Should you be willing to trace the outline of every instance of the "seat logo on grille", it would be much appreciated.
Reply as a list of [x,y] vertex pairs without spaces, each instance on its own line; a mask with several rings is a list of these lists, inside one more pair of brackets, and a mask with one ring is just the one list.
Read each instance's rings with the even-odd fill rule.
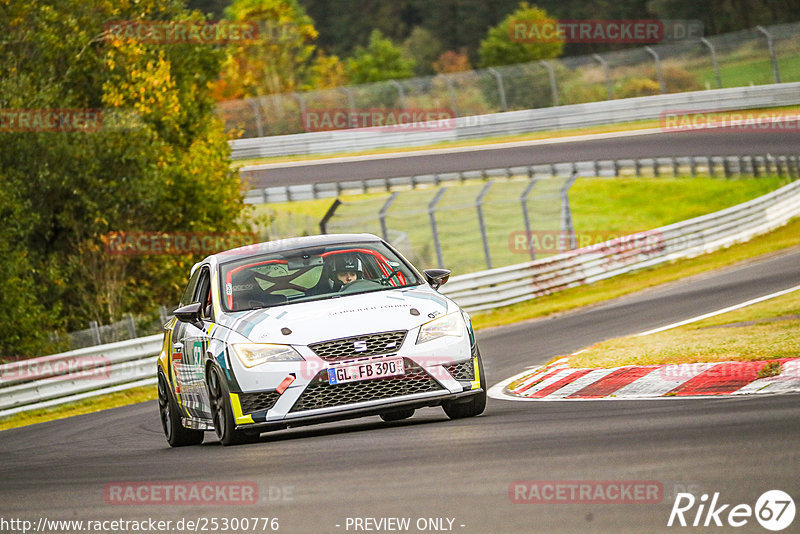
[[367,343],[368,342],[361,340],[363,341],[355,341],[353,344],[355,353],[356,352],[362,352],[368,350]]

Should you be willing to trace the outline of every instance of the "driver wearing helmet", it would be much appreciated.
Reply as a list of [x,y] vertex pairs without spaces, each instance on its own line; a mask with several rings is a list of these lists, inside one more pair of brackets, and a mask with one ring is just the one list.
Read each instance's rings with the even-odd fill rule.
[[338,290],[358,279],[363,277],[363,266],[361,260],[357,258],[348,256],[334,257],[332,272],[332,280],[334,284],[333,290]]

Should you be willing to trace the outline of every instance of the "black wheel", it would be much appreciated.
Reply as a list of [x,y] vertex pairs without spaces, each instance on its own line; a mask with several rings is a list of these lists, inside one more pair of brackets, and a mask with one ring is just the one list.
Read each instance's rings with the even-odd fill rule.
[[260,436],[257,434],[248,434],[243,431],[236,431],[231,407],[229,391],[226,383],[220,375],[219,370],[215,367],[211,367],[208,374],[207,381],[212,417],[216,434],[220,441],[224,446],[240,444],[254,441]]
[[380,414],[381,419],[386,422],[398,421],[412,417],[415,413],[415,409],[411,408],[410,409],[406,409],[389,412]]
[[480,377],[480,384],[482,391],[465,399],[443,402],[442,406],[447,416],[452,419],[456,419],[476,416],[480,414],[485,410],[487,399],[487,393],[486,380],[481,357],[478,354],[478,366]]
[[201,444],[204,438],[204,431],[184,428],[181,422],[179,409],[170,391],[163,373],[158,372],[158,397],[160,417],[165,436],[170,446],[175,447]]

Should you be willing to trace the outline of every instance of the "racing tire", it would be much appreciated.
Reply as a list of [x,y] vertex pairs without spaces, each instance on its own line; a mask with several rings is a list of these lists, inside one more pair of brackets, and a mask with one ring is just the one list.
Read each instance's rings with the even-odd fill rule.
[[409,418],[413,416],[415,412],[415,409],[411,408],[410,409],[406,409],[389,412],[380,414],[381,419],[386,422],[390,422],[397,421]]
[[475,394],[464,400],[444,401],[442,404],[443,410],[450,419],[457,419],[477,416],[481,414],[485,409],[487,401],[487,393],[486,380],[481,357],[479,354],[477,359],[480,378],[480,385],[482,392]]
[[230,393],[226,382],[220,375],[220,371],[215,367],[210,367],[207,382],[212,418],[216,435],[223,446],[227,446],[253,442],[259,438],[259,434],[249,434],[240,430],[236,430],[230,400]]
[[171,447],[176,447],[201,444],[204,438],[204,431],[188,429],[183,426],[181,422],[179,409],[176,402],[171,394],[165,377],[162,372],[158,372],[158,396],[159,410],[162,427],[167,441]]

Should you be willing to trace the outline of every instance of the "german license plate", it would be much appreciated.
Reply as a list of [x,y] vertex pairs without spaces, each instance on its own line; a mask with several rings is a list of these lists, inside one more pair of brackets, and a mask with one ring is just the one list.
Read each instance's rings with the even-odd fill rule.
[[404,374],[404,368],[402,358],[362,363],[328,369],[329,384],[337,384],[400,375]]

